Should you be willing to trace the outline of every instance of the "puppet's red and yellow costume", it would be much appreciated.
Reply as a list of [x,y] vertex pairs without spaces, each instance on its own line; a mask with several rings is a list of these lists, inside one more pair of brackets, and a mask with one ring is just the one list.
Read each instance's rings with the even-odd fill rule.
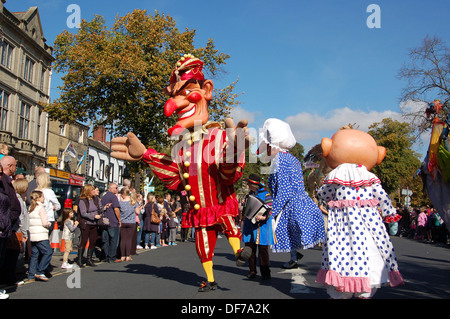
[[113,139],[113,156],[129,160],[142,160],[149,165],[153,172],[169,189],[180,192],[184,190],[188,192],[188,197],[191,205],[181,227],[195,227],[196,249],[207,276],[207,280],[199,290],[205,291],[217,288],[212,271],[212,260],[218,232],[222,232],[228,239],[237,258],[237,264],[242,265],[251,253],[245,249],[240,249],[241,234],[233,219],[239,214],[238,205],[233,186],[242,176],[245,163],[243,148],[238,146],[243,144],[236,141],[237,136],[248,137],[245,120],[238,123],[238,129],[245,129],[242,135],[237,134],[233,122],[227,119],[224,127],[221,123],[209,121],[208,104],[212,97],[213,85],[212,80],[205,80],[202,70],[203,62],[191,55],[185,55],[178,62],[171,75],[170,83],[166,90],[169,98],[165,105],[165,116],[178,115],[177,124],[168,130],[169,135],[180,138],[170,155],[160,153],[151,148],[147,149],[142,145],[134,134],[129,133],[127,137]]

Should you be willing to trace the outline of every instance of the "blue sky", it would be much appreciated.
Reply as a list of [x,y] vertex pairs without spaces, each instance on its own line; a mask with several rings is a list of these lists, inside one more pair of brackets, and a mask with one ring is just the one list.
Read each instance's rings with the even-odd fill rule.
[[[330,137],[340,126],[356,122],[363,131],[370,125],[387,117],[401,120],[399,98],[405,83],[395,77],[402,65],[407,62],[409,49],[419,46],[427,35],[440,37],[450,46],[449,19],[450,1],[446,0],[319,0],[292,0],[270,1],[265,0],[193,1],[167,0],[131,0],[125,1],[107,0],[7,0],[5,7],[10,11],[24,11],[31,6],[38,6],[47,44],[52,45],[56,35],[66,29],[76,32],[76,28],[68,29],[67,19],[72,12],[66,12],[69,4],[77,4],[81,10],[81,19],[91,20],[95,14],[101,14],[110,25],[117,14],[123,15],[135,9],[145,9],[152,14],[157,10],[174,18],[179,29],[196,29],[196,46],[204,46],[209,38],[213,38],[217,48],[231,56],[225,68],[226,74],[215,80],[216,87],[222,87],[239,78],[236,91],[245,93],[239,98],[242,104],[232,112],[235,119],[248,118],[250,127],[258,130],[267,118],[275,117],[289,122],[297,139],[305,148],[305,153],[324,137]],[[366,10],[369,4],[377,4],[380,9],[381,28],[368,28],[366,20],[373,13]],[[51,99],[58,97],[59,75],[55,73],[52,80]],[[417,146],[416,150],[425,154],[426,146]],[[424,136],[426,143],[430,137]]]

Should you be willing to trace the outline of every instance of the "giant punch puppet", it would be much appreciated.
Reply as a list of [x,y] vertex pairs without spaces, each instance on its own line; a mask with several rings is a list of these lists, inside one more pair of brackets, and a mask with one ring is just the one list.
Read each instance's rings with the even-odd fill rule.
[[162,154],[151,148],[147,149],[133,133],[129,132],[126,137],[119,137],[112,140],[112,156],[129,161],[143,160],[167,188],[178,192],[187,191],[191,206],[181,227],[195,227],[196,250],[207,276],[207,281],[203,282],[198,291],[209,291],[217,288],[213,273],[213,264],[212,260],[218,232],[225,234],[236,256],[236,264],[241,267],[249,257],[251,252],[248,247],[240,248],[241,234],[234,222],[234,217],[238,215],[238,205],[233,186],[242,176],[245,163],[245,150],[248,146],[248,135],[247,120],[242,120],[235,126],[233,120],[226,118],[224,128],[222,123],[209,121],[208,102],[212,99],[213,81],[204,78],[202,61],[190,55],[184,55],[177,63],[165,92],[169,97],[164,107],[166,117],[177,115],[178,119],[176,125],[168,129],[168,135],[179,139],[172,151],[171,155]]

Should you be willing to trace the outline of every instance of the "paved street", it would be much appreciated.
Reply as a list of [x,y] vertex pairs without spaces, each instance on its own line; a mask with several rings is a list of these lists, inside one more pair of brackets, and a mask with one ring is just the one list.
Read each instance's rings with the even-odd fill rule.
[[[61,256],[54,256],[52,262],[54,267],[53,276],[48,282],[29,282],[19,287],[11,287],[7,289],[11,299],[21,299],[46,298],[55,299],[76,298],[93,299],[99,298],[116,299],[231,299],[235,300],[248,299],[329,299],[324,289],[313,282],[321,261],[321,250],[317,248],[304,251],[304,256],[298,269],[290,270],[281,269],[283,264],[289,257],[288,253],[278,254],[271,253],[272,280],[267,281],[247,279],[248,267],[236,267],[231,248],[225,238],[220,238],[217,244],[214,261],[215,278],[219,285],[219,289],[208,293],[198,293],[197,289],[204,276],[203,270],[197,258],[193,242],[178,242],[177,246],[161,247],[155,250],[140,250],[131,262],[112,263],[98,263],[98,267],[86,267],[76,272],[68,272],[60,268]],[[450,251],[449,247],[418,242],[411,239],[392,237],[399,262],[400,270],[406,282],[404,286],[394,288],[386,287],[379,290],[373,299],[450,299]],[[77,255],[71,254],[71,260]]]

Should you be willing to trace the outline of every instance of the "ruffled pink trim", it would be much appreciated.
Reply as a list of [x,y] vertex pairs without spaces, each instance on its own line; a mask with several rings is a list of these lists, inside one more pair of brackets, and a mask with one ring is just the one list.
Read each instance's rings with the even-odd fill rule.
[[208,207],[202,207],[198,210],[192,209],[186,213],[186,217],[182,222],[182,228],[200,227],[204,227],[211,226],[217,224],[219,218],[223,216],[227,216],[236,217],[239,213],[239,206],[238,202],[236,198],[229,197],[223,203],[215,205]]
[[390,271],[389,274],[390,287],[394,287],[405,284],[402,276],[399,271]]
[[335,287],[337,291],[344,292],[350,292],[354,293],[365,292],[371,292],[370,281],[369,277],[343,277],[338,273],[332,270],[320,269],[318,273],[316,278],[316,282],[319,283],[329,285]]
[[342,200],[332,201],[328,202],[328,206],[331,208],[335,208],[352,207],[357,206],[361,208],[361,207],[365,206],[374,207],[378,205],[379,201],[376,199],[370,199],[366,200]]
[[354,181],[356,180],[345,181],[336,177],[335,177],[331,179],[327,179],[323,181],[323,184],[336,184],[345,186],[358,187],[363,187],[370,186],[374,184],[380,184],[381,182],[378,178],[374,177],[369,180],[364,180]]
[[[343,277],[335,271],[331,270],[320,269],[317,275],[316,280],[317,283],[329,285],[335,287],[337,291],[344,292],[358,293],[365,292],[371,292],[370,279],[369,277]],[[389,281],[391,287],[394,287],[405,284],[403,278],[399,271],[389,271]]]

